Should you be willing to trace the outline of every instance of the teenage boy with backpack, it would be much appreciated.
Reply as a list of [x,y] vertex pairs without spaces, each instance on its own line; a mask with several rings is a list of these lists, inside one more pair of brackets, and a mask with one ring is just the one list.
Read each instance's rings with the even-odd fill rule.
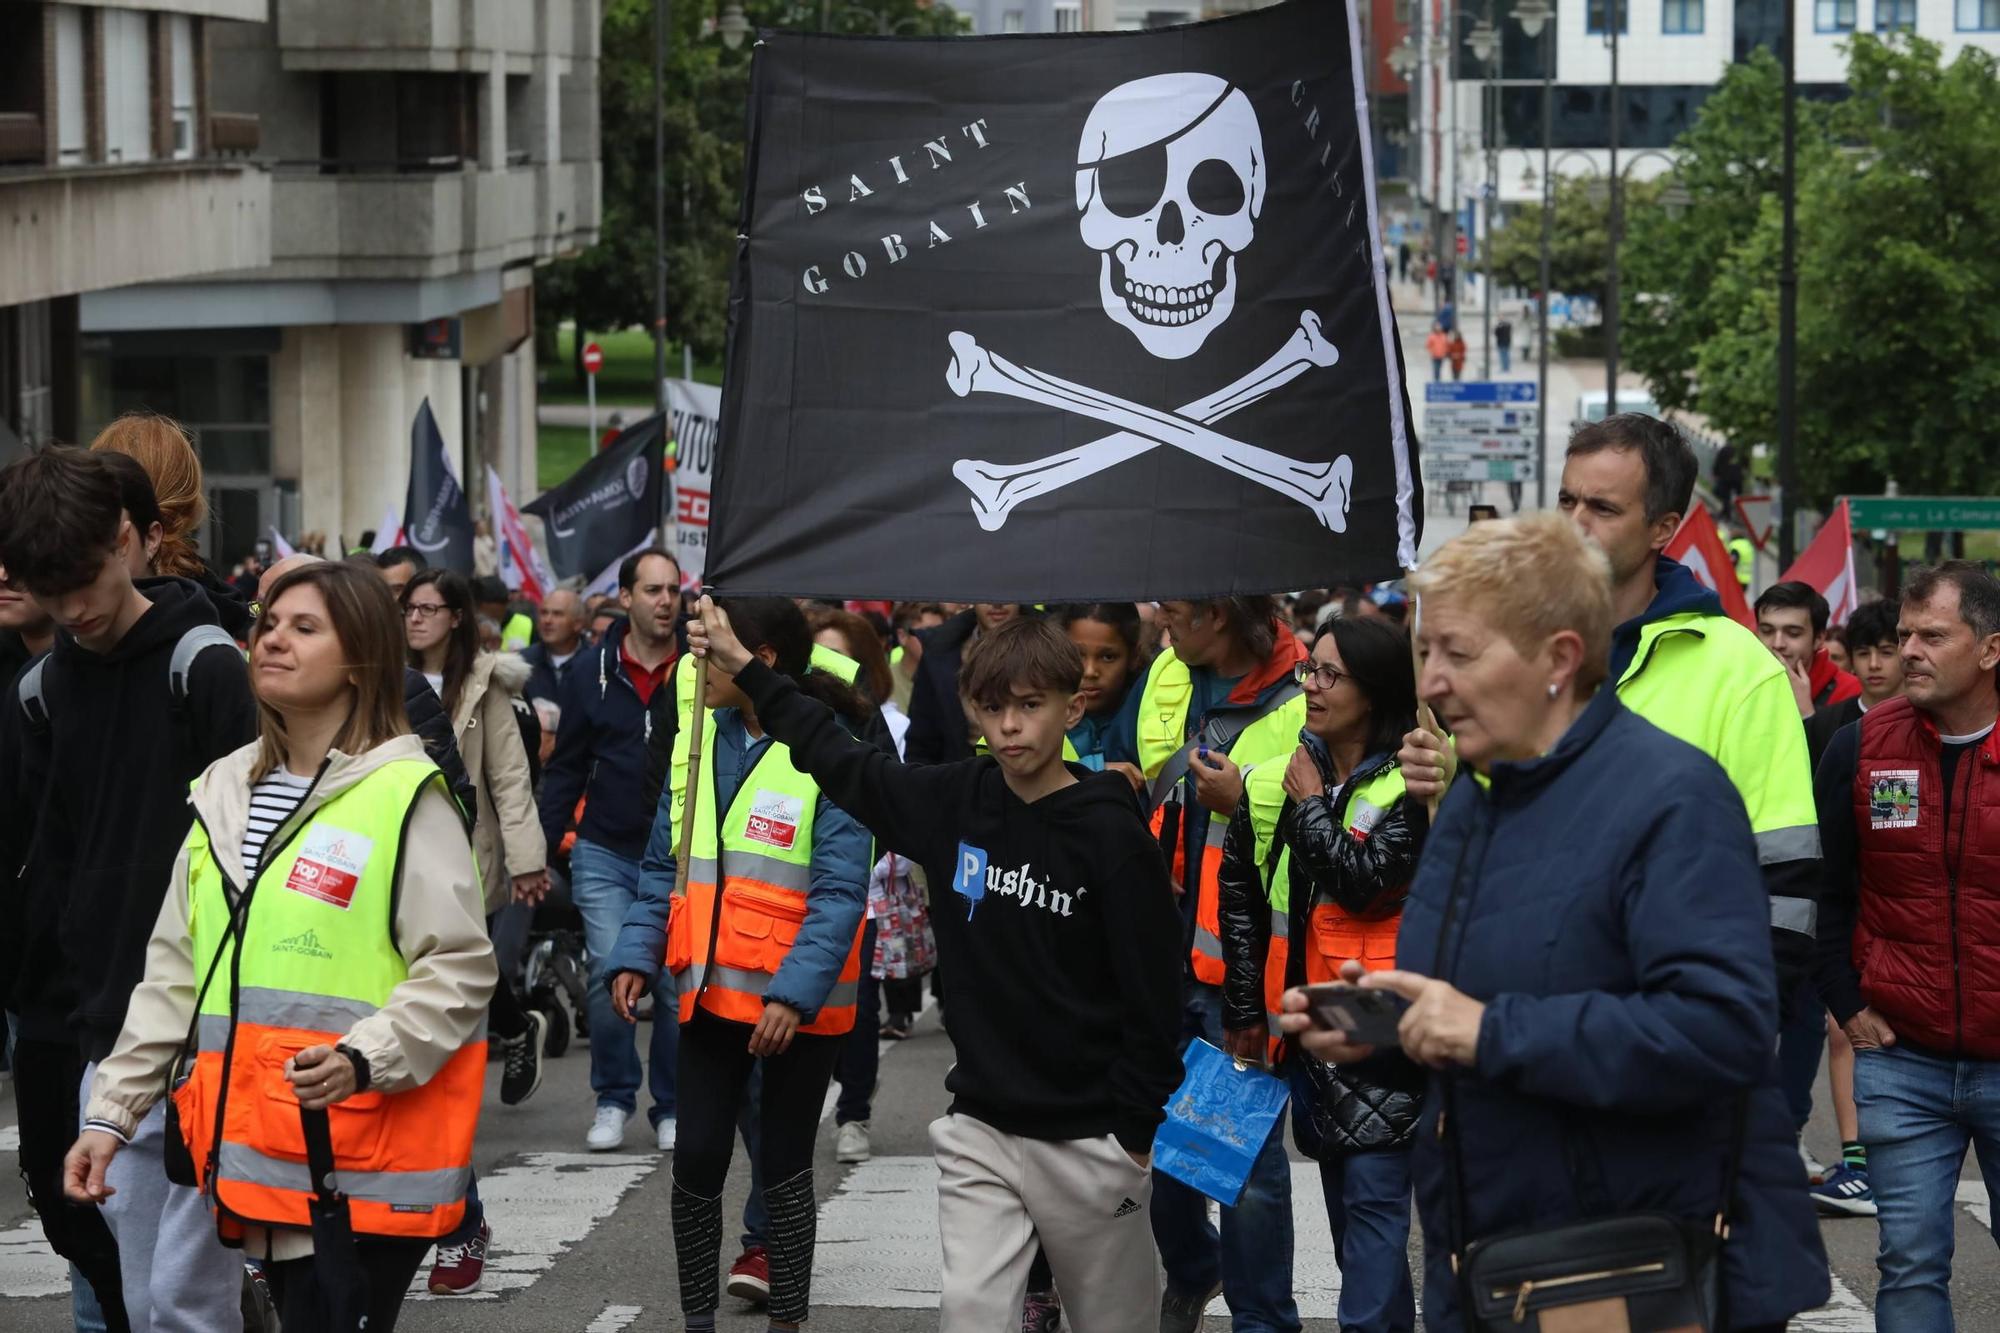
[[[22,873],[61,891],[57,936],[77,1001],[69,1023],[85,1065],[82,1088],[119,1035],[129,994],[142,978],[146,945],[190,821],[188,785],[213,761],[256,738],[257,712],[243,659],[200,586],[180,578],[132,579],[140,537],[121,505],[120,482],[102,456],[71,448],[48,448],[0,471],[0,559],[10,583],[26,589],[62,630],[48,656],[24,674],[3,706],[20,710],[32,763],[46,775],[46,798]],[[164,1103],[145,1120],[107,1179],[114,1191],[102,1209],[118,1244],[125,1307],[134,1328],[210,1333],[241,1328],[242,1260],[219,1242],[211,1215],[196,1190],[168,1184],[164,1167]]]
[[1073,1324],[1096,1333],[1154,1333],[1159,1267],[1149,1219],[1152,1140],[1182,1073],[1177,1047],[1185,944],[1168,870],[1125,778],[1063,763],[1063,735],[1082,713],[1080,655],[1063,630],[1040,618],[1017,617],[979,638],[961,666],[957,693],[991,753],[947,764],[907,765],[850,735],[834,715],[741,646],[722,611],[704,597],[688,643],[747,694],[763,727],[830,798],[870,828],[884,847],[924,866],[938,895],[931,914],[945,989],[945,1023],[958,1057],[945,1083],[955,1100],[930,1131],[939,1169],[943,1328],[1016,1327],[1039,1236]]

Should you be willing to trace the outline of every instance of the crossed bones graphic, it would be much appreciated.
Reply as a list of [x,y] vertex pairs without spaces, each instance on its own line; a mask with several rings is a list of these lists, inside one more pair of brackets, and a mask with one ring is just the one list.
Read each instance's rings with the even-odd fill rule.
[[974,392],[998,393],[1062,410],[1118,428],[1119,432],[1033,462],[1007,465],[966,458],[953,463],[953,473],[972,493],[974,514],[985,531],[999,530],[1016,506],[1168,444],[1290,497],[1309,508],[1327,529],[1344,533],[1354,466],[1344,454],[1329,462],[1306,463],[1210,430],[1212,424],[1266,397],[1313,368],[1337,363],[1339,351],[1323,338],[1319,317],[1305,310],[1297,328],[1274,355],[1234,383],[1169,413],[1114,397],[1037,370],[1021,367],[981,346],[972,335],[961,331],[949,335],[953,358],[945,378],[960,398]]

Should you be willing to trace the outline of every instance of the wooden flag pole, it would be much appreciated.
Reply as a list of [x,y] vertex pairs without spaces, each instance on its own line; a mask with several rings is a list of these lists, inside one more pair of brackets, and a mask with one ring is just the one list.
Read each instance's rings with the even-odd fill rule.
[[[688,770],[676,850],[677,878],[682,885],[687,881],[693,826],[696,816],[702,769],[703,745],[706,717],[706,685],[710,664],[707,655],[696,658],[693,707],[689,719],[692,730],[689,737]],[[671,783],[671,764],[668,779]]]
[[[1417,719],[1419,727],[1437,739],[1441,748],[1440,767],[1444,777],[1438,792],[1425,802],[1432,822],[1437,818],[1444,792],[1448,787],[1456,766],[1451,746],[1431,707],[1418,694]],[[1412,592],[1410,597],[1411,613],[1411,625],[1409,638],[1413,671],[1416,679],[1420,682],[1423,668],[1422,658],[1418,646],[1418,637],[1421,627],[1421,600]],[[1405,571],[1406,579],[1414,570]]]

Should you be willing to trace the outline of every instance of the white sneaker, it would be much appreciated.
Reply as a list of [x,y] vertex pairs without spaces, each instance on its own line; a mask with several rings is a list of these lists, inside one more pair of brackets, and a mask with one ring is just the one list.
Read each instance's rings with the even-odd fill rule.
[[840,1126],[837,1137],[836,1161],[843,1164],[857,1164],[867,1162],[871,1155],[869,1123],[850,1121]]
[[595,1117],[586,1139],[588,1149],[595,1152],[612,1151],[622,1147],[629,1113],[615,1105],[599,1105],[596,1110]]
[[655,1128],[657,1149],[661,1152],[671,1152],[675,1149],[677,1140],[677,1120],[673,1117],[667,1117],[659,1122]]
[[1816,1186],[1821,1184],[1830,1173],[1830,1168],[1816,1159],[1807,1147],[1801,1134],[1798,1143],[1798,1150],[1808,1178],[1809,1185]]

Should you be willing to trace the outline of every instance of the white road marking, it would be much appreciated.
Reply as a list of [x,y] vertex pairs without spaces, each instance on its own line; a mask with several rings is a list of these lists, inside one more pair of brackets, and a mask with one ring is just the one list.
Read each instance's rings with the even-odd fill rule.
[[1987,1188],[1982,1181],[1961,1181],[1956,1192],[1956,1197],[1966,1213],[1978,1220],[1983,1227],[1992,1228],[1992,1215],[1991,1204]]
[[12,1298],[67,1297],[70,1289],[68,1264],[48,1247],[39,1220],[32,1217],[9,1230],[0,1231],[0,1297]]
[[[936,1211],[937,1169],[930,1157],[877,1157],[855,1168],[821,1207],[814,1278],[815,1303],[833,1307],[935,1309],[940,1302],[940,1247]],[[1295,1231],[1294,1295],[1302,1318],[1334,1318],[1340,1286],[1317,1166],[1293,1164]],[[1219,1298],[1208,1313],[1227,1317],[1227,1307]]]
[[479,1291],[466,1295],[434,1298],[427,1290],[428,1266],[420,1267],[409,1299],[490,1300],[532,1286],[566,1253],[587,1237],[594,1226],[608,1217],[623,1197],[668,1159],[661,1154],[533,1153],[478,1179],[478,1188],[494,1237]]
[[[826,1122],[834,1113],[842,1089],[837,1078],[829,1084],[822,1108],[820,1123]],[[911,1020],[911,1029],[914,1037],[916,1025],[934,1008],[936,1002],[935,995],[926,987],[921,1008]],[[887,1054],[892,1047],[901,1043],[884,1039],[878,1042],[878,1058]]]
[[1875,1333],[1876,1326],[1873,1313],[1838,1276],[1833,1274],[1830,1300],[1826,1305],[1795,1317],[1788,1326],[1797,1333]]
[[18,1153],[20,1148],[20,1138],[18,1125],[0,1126],[0,1152],[7,1152]]
[[635,1322],[643,1311],[641,1306],[607,1306],[585,1329],[583,1333],[619,1333]]

